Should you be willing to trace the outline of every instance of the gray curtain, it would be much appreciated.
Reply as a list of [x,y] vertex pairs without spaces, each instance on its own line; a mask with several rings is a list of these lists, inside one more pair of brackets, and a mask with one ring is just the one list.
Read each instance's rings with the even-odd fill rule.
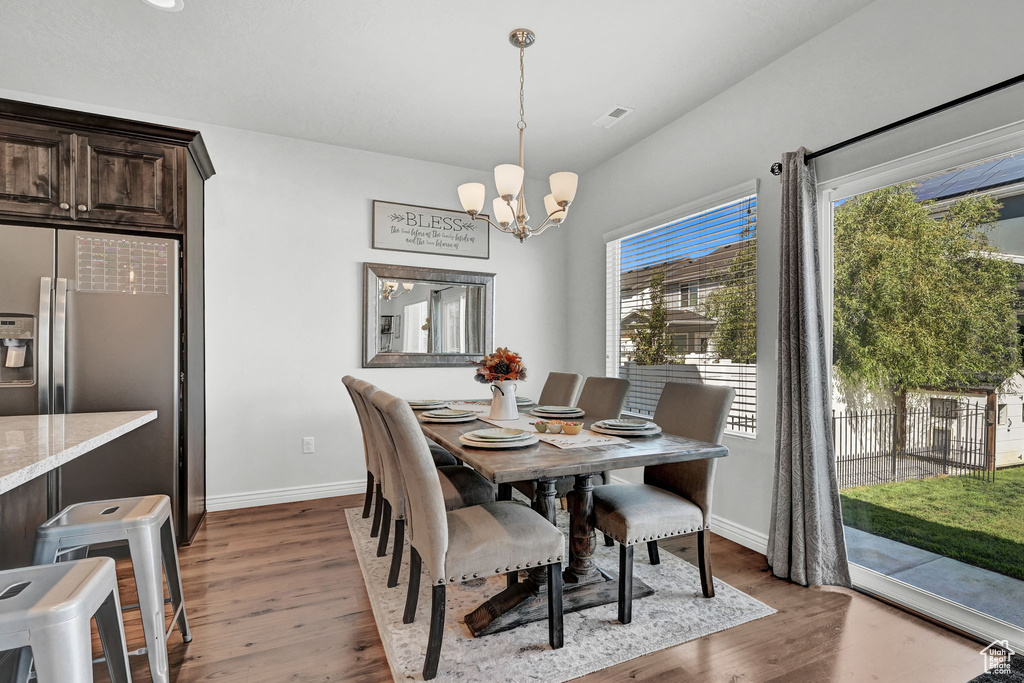
[[805,148],[783,155],[779,319],[778,388],[776,440],[776,464],[767,558],[775,575],[805,585],[850,585],[834,458],[826,352],[817,223],[815,176],[813,166],[805,165]]

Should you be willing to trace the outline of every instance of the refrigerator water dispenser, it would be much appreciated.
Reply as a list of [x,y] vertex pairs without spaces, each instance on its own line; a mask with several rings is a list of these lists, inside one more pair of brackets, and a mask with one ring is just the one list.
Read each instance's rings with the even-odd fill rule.
[[0,387],[31,386],[36,383],[36,376],[34,358],[34,350],[36,319],[33,315],[0,313]]

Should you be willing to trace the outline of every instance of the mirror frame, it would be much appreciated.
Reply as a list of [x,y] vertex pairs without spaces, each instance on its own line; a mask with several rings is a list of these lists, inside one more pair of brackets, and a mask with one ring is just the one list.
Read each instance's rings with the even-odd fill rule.
[[[493,348],[494,309],[494,273],[477,272],[364,262],[363,279],[364,298],[363,315],[363,368],[385,367],[407,368],[414,367],[448,367],[457,366],[468,367],[469,362],[480,358]],[[371,287],[371,277],[377,280],[418,281],[435,282],[445,284],[480,285],[484,286],[484,309],[483,313],[484,329],[483,350],[479,353],[383,353],[379,351],[378,342],[379,295],[376,287]]]

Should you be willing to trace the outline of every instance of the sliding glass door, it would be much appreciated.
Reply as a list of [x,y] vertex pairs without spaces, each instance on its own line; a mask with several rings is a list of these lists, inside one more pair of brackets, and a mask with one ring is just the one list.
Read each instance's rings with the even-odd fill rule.
[[836,462],[849,557],[857,587],[885,596],[981,637],[1024,644],[1024,331],[1024,155],[1018,148],[945,167],[939,159],[888,168],[841,182],[823,192],[822,212],[832,302],[832,391]]

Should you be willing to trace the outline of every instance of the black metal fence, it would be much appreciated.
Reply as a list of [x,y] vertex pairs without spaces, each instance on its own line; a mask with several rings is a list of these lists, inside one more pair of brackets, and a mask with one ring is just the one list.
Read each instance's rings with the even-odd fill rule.
[[918,408],[833,412],[833,427],[839,489],[885,482],[903,481],[943,475],[967,475],[987,481],[994,480],[994,444],[989,443],[989,427],[994,417],[986,406],[953,399],[933,399],[929,406]]

